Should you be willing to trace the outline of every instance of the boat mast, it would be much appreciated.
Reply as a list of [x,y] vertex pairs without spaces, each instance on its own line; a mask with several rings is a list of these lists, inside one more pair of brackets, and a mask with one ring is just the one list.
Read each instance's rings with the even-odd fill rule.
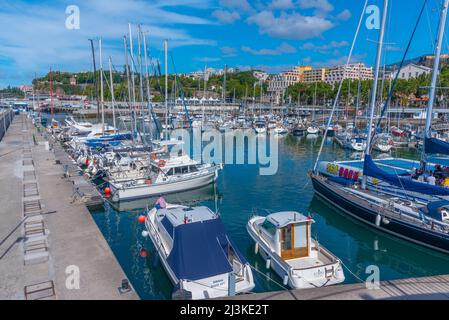
[[139,74],[140,104],[140,114],[142,118],[142,128],[143,136],[142,140],[145,144],[145,142],[146,135],[145,128],[144,109],[143,108],[144,103],[143,84],[143,68],[141,50],[141,39],[142,35],[141,26],[139,23],[138,28],[138,59],[139,67],[140,71]]
[[168,141],[168,42],[166,39],[164,42],[165,66],[165,114],[165,140]]
[[[374,79],[371,95],[370,108],[370,115],[368,123],[368,132],[366,146],[365,155],[370,155],[371,141],[373,131],[372,129],[374,113],[374,110],[376,106],[377,90],[378,83],[379,77],[379,72],[381,64],[382,53],[386,22],[387,18],[389,0],[384,0],[383,14],[382,19],[382,23],[379,35],[378,47],[377,49],[375,70]],[[362,184],[362,189],[366,189],[367,176],[363,175]]]
[[89,40],[91,44],[92,57],[93,61],[94,77],[93,77],[95,88],[95,96],[97,104],[97,122],[99,121],[100,117],[100,105],[98,97],[98,88],[97,73],[96,66],[95,51],[93,41],[93,39],[89,39]]
[[[132,99],[131,92],[130,78],[129,63],[128,54],[127,37],[128,36],[124,35],[124,39],[125,59],[125,66],[127,79],[128,95],[128,101],[130,106],[130,110],[132,113],[131,107],[131,103]],[[133,127],[133,133],[136,132],[132,122],[131,127]],[[133,135],[133,141],[134,139],[134,133]]]
[[111,102],[112,107],[113,121],[114,133],[116,133],[117,132],[115,112],[115,105],[114,86],[113,80],[112,65],[112,59],[110,55],[109,60],[109,64],[110,82]]
[[439,26],[437,42],[436,41],[434,62],[431,82],[429,90],[429,99],[427,108],[424,141],[421,158],[421,169],[425,170],[427,161],[426,156],[425,149],[426,139],[430,138],[430,128],[432,120],[433,111],[433,107],[435,99],[435,94],[438,76],[439,72],[440,60],[441,51],[444,34],[444,29],[446,24],[448,7],[449,5],[449,0],[444,0],[443,6],[442,6]]
[[152,112],[151,95],[151,91],[149,77],[149,71],[148,56],[147,52],[146,33],[142,32],[143,39],[144,53],[145,64],[145,68],[146,76],[145,74],[146,79],[147,95],[148,104],[149,118],[149,122],[150,130],[149,128],[150,134],[150,140],[152,140],[153,139],[151,127]]
[[49,76],[50,80],[50,101],[51,117],[52,122],[54,117],[53,100],[53,92],[52,75],[52,68],[50,65],[50,72]]
[[104,128],[105,124],[104,119],[104,91],[103,76],[103,72],[102,53],[102,38],[100,38],[99,41],[99,46],[100,60],[99,58],[100,64],[100,95],[102,118],[102,134],[104,137]]
[[133,49],[133,47],[132,30],[130,22],[128,25],[129,29],[129,39],[130,45],[131,65],[131,70],[132,90],[133,111],[134,118],[133,120],[134,124],[135,132],[137,132],[137,112],[136,107],[135,86],[135,67]]

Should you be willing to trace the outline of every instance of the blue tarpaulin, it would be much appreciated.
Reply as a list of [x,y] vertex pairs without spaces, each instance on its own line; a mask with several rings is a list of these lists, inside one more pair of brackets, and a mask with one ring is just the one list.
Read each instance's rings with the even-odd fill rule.
[[449,202],[445,200],[440,200],[442,201],[436,201],[428,203],[426,207],[421,210],[424,215],[439,221],[442,221],[442,215],[440,211],[440,210],[444,208],[445,209],[449,208]]
[[389,174],[377,167],[370,155],[365,155],[363,174],[386,182],[393,185],[404,189],[405,190],[431,195],[449,195],[449,189],[433,185],[431,185],[413,180],[409,177],[402,177],[395,174]]
[[425,141],[425,153],[428,154],[442,154],[449,155],[449,143],[439,139],[435,138],[426,138]]
[[226,234],[223,224],[219,218],[200,222],[184,224],[175,227],[173,248],[167,259],[168,264],[178,279],[191,280],[193,281],[213,276],[231,272],[233,270],[227,257],[228,248],[232,248],[241,262],[246,263],[243,257],[238,251],[236,247],[231,243]]

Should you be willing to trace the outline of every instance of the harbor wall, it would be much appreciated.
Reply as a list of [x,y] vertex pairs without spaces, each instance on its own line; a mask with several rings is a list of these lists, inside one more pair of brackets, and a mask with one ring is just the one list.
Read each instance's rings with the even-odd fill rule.
[[14,112],[11,110],[4,110],[0,115],[0,141],[2,140],[6,133],[14,117]]

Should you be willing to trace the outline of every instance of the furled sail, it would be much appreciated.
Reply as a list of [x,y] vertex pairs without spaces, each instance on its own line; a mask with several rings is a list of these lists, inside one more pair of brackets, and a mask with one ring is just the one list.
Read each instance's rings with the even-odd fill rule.
[[428,154],[442,154],[449,155],[449,143],[439,139],[435,138],[426,138],[425,141],[425,153]]
[[402,188],[405,190],[431,195],[449,195],[449,188],[445,188],[420,182],[414,180],[409,177],[403,177],[393,174],[387,173],[378,167],[374,162],[370,155],[365,155],[364,166],[363,174],[383,181],[395,186]]

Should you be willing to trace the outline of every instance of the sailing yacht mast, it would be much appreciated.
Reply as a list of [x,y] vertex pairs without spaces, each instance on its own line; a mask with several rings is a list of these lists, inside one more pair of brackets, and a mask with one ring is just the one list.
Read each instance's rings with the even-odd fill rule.
[[113,80],[112,65],[112,59],[110,55],[109,60],[109,64],[110,82],[111,102],[113,118],[113,122],[114,132],[115,134],[117,132],[115,110],[115,105],[114,86]]
[[435,94],[437,82],[439,71],[441,50],[442,48],[442,43],[444,35],[444,29],[446,25],[448,7],[449,5],[449,0],[445,0],[442,7],[441,12],[438,34],[437,42],[435,48],[435,56],[430,87],[429,90],[429,99],[427,109],[426,118],[426,122],[424,140],[424,144],[422,149],[421,162],[421,169],[425,170],[426,166],[426,154],[425,149],[426,139],[430,138],[430,130],[432,119],[433,111],[433,107],[435,99]]
[[[125,59],[125,69],[127,78],[128,98],[129,105],[131,105],[132,97],[131,93],[130,76],[129,65],[128,52],[127,41],[127,37],[128,36],[124,35],[124,39]],[[133,133],[137,132],[132,123],[132,125],[131,126],[133,130],[132,129]],[[133,135],[133,140],[134,138],[134,133]]]
[[133,111],[134,117],[133,122],[134,120],[134,126],[136,133],[137,131],[137,112],[136,107],[135,86],[135,67],[133,49],[133,47],[132,30],[130,22],[128,25],[129,29],[129,38],[130,46],[131,66],[131,71],[132,91]]
[[146,34],[145,32],[142,32],[144,50],[145,68],[146,87],[147,91],[148,109],[149,113],[150,139],[151,141],[153,137],[152,135],[151,124],[152,113],[151,96],[151,91],[149,77],[149,72],[148,55],[147,51]]
[[[379,72],[381,63],[383,43],[388,10],[389,0],[384,0],[383,14],[382,19],[382,23],[379,35],[378,47],[377,50],[374,80],[371,94],[370,109],[370,115],[368,125],[368,131],[366,147],[365,155],[370,155],[371,144],[371,140],[373,131],[372,129],[374,113],[374,110],[376,106],[377,91],[377,87],[379,78]],[[367,176],[364,175],[362,181],[362,189],[366,189]]]
[[100,59],[99,57],[100,65],[100,100],[102,116],[102,134],[104,137],[104,129],[105,125],[104,116],[104,91],[103,74],[103,70],[102,51],[102,38],[100,38],[99,41],[99,49]]
[[53,99],[53,92],[52,75],[52,69],[50,66],[50,76],[49,74],[50,82],[50,100],[51,116],[51,120],[53,121],[54,116]]
[[168,42],[166,39],[164,42],[165,66],[165,114],[165,140],[168,141]]

